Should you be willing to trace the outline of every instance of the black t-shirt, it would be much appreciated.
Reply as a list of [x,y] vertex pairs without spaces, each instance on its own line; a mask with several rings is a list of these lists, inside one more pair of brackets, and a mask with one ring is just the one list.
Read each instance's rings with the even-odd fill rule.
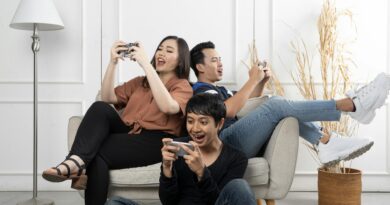
[[161,172],[160,180],[159,193],[160,199],[163,205],[213,205],[218,197],[221,190],[231,179],[242,178],[245,172],[248,162],[248,160],[244,154],[236,149],[226,144],[224,144],[220,154],[216,161],[205,169],[203,178],[198,182],[196,174],[191,171],[181,156],[173,164],[173,175],[171,179],[164,176],[163,172]]
[[[197,82],[192,86],[194,93],[194,95],[201,93],[206,93],[215,94],[219,96],[221,100],[225,101],[226,100],[234,95],[234,92],[231,91],[222,86],[215,86],[211,84],[202,82]],[[222,129],[222,130],[228,127],[234,123],[238,120],[237,117],[233,117],[235,118],[226,118],[225,121],[224,125]]]

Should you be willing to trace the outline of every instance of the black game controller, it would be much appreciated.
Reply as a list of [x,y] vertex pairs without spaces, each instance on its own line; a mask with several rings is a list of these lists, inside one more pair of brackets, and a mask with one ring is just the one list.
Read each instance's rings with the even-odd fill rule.
[[129,43],[120,47],[126,47],[127,49],[128,50],[123,50],[118,52],[118,54],[122,57],[129,57],[130,53],[134,50],[129,50],[129,48],[133,46],[137,46],[138,48],[138,43]]

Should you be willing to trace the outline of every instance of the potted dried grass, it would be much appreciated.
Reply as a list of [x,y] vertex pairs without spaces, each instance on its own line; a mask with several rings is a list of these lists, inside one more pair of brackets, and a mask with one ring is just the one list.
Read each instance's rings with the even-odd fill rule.
[[[292,73],[292,77],[297,87],[304,98],[310,100],[320,99],[320,98],[328,100],[333,99],[342,95],[351,87],[349,76],[349,68],[354,64],[351,54],[347,49],[347,43],[340,42],[338,38],[337,22],[340,17],[348,17],[352,18],[351,12],[347,10],[337,11],[334,2],[329,0],[324,0],[322,10],[317,25],[320,41],[318,50],[320,59],[321,82],[318,87],[321,87],[319,92],[312,75],[312,68],[311,59],[307,47],[302,39],[296,42],[292,42],[291,46],[296,57],[295,59],[297,67],[297,71]],[[319,205],[361,205],[361,193],[362,189],[361,176],[361,171],[356,169],[346,168],[346,164],[343,162],[332,167],[326,167],[320,164],[315,147],[308,143],[305,143],[321,168],[318,169],[318,183]],[[349,137],[356,131],[357,125],[349,116],[344,115],[339,122],[321,122],[321,126],[327,131],[335,131]]]

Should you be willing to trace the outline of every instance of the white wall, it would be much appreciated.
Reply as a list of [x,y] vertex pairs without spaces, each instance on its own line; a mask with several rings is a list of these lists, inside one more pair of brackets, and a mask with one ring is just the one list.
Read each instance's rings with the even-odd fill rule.
[[[129,42],[137,40],[143,42],[148,53],[152,55],[159,41],[167,35],[174,34],[185,38],[190,47],[201,41],[211,40],[215,43],[224,63],[225,74],[223,84],[233,88],[239,88],[247,78],[247,70],[240,61],[248,58],[248,44],[252,42],[253,31],[252,0],[203,0],[191,1],[169,0],[164,1],[110,0],[95,1],[91,0],[70,0],[66,1],[54,0],[65,25],[65,30],[41,33],[41,49],[39,56],[39,173],[45,168],[54,165],[63,159],[66,153],[66,132],[67,120],[70,116],[83,114],[93,100],[96,92],[100,87],[100,80],[108,61],[110,45],[118,38]],[[0,113],[1,135],[0,152],[0,190],[30,190],[32,182],[31,174],[32,163],[32,60],[30,32],[10,29],[8,26],[19,1],[3,0],[0,4],[0,30],[2,34],[0,41]],[[307,41],[312,52],[316,52],[317,40],[316,21],[319,14],[322,1],[302,0],[296,1],[278,0],[256,1],[256,23],[255,36],[260,58],[271,60],[276,73],[288,92],[286,96],[296,99],[300,98],[288,73],[294,63],[288,43],[299,35]],[[364,1],[344,0],[343,4],[347,4],[355,11],[358,36],[354,53],[358,66],[352,79],[358,83],[363,83],[374,77],[379,71],[390,71],[388,65],[389,49],[388,14],[389,6],[386,0]],[[390,113],[388,105],[377,112],[377,116],[372,124],[360,127],[359,136],[371,136],[375,141],[374,147],[362,157],[353,161],[353,167],[364,170],[363,189],[367,191],[390,191],[390,158],[389,125]],[[316,190],[316,165],[302,143],[300,150],[296,174],[292,190]],[[135,63],[125,61],[119,67],[118,83],[143,73]],[[39,180],[40,190],[60,190],[69,188],[69,183],[52,184]]]
[[[38,97],[39,101],[38,108],[38,173],[39,190],[58,190],[69,189],[70,183],[55,184],[46,182],[41,176],[42,170],[58,163],[63,160],[67,153],[67,139],[66,135],[67,123],[70,116],[83,114],[93,101],[100,86],[101,72],[101,43],[100,2],[92,0],[53,0],[66,28],[60,31],[40,32],[40,50],[38,54]],[[11,190],[32,190],[33,128],[33,88],[32,84],[33,76],[33,57],[31,49],[31,38],[32,32],[12,29],[9,26],[19,1],[5,0],[0,2],[0,29],[1,33],[0,44],[0,126],[0,191]]]

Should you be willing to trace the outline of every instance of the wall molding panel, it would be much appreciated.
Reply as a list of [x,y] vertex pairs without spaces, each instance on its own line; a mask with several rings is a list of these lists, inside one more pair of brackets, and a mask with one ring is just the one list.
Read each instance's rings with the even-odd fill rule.
[[[39,84],[85,84],[84,76],[85,70],[83,59],[84,53],[83,31],[85,6],[84,8],[85,0],[71,0],[66,2],[55,0],[55,3],[60,14],[72,13],[74,15],[62,15],[62,19],[65,25],[65,29],[57,31],[43,31],[39,32],[40,38],[40,50],[37,55],[38,61],[38,78]],[[0,84],[32,84],[33,72],[33,53],[30,48],[32,43],[31,37],[33,31],[26,31],[16,30],[9,28],[8,32],[25,38],[23,43],[26,42],[23,46],[22,51],[15,50],[16,48],[9,49],[8,52],[12,55],[17,54],[25,59],[17,64],[16,68],[20,67],[22,71],[19,75],[15,75],[16,72],[9,69],[16,69],[11,60],[5,61],[5,75],[0,76]],[[57,40],[55,39],[63,39],[65,40],[54,43],[49,43]],[[11,44],[17,43],[12,41],[16,38],[10,38]],[[79,57],[79,62],[73,61]],[[18,49],[22,45],[17,44]],[[17,5],[17,0],[13,4]],[[67,52],[67,50],[72,50],[72,52]],[[77,10],[81,11],[75,13]]]

